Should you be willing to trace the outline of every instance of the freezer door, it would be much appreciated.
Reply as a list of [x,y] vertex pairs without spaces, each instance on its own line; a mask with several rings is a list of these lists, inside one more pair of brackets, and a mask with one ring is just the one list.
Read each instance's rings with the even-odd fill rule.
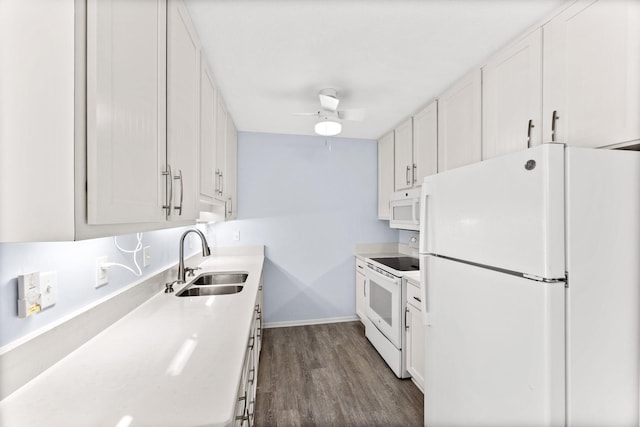
[[488,160],[428,177],[424,180],[421,204],[423,208],[421,220],[421,253],[430,253],[550,279],[565,278],[564,245],[564,146],[559,144],[545,144],[531,149]]
[[639,412],[640,344],[640,152],[616,150],[593,150],[567,147],[567,236],[569,284],[567,305],[568,331],[567,343],[568,347],[568,426],[640,426]]
[[426,256],[423,261],[426,268],[426,283],[422,283],[427,299],[427,322],[425,338],[425,426],[564,426],[565,415],[564,380],[564,284],[537,282],[436,257]]

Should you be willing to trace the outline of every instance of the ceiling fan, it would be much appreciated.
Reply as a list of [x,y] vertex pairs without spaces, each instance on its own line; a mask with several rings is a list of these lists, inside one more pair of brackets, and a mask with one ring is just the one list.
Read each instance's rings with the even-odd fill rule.
[[364,119],[364,109],[358,109],[338,110],[338,106],[340,102],[337,96],[337,90],[330,88],[326,88],[319,91],[319,97],[321,109],[315,112],[301,113],[294,113],[294,115],[303,116],[314,116],[318,118],[314,128],[315,132],[320,135],[327,136],[333,136],[340,133],[342,127],[341,120],[360,121]]

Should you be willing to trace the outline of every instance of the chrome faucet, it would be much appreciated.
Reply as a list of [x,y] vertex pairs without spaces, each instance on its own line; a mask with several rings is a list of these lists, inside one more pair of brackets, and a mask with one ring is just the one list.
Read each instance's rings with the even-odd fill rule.
[[201,240],[202,249],[202,253],[203,257],[210,256],[211,253],[205,236],[200,230],[194,229],[190,229],[183,233],[180,239],[179,248],[178,278],[173,282],[166,284],[165,293],[173,292],[173,284],[182,284],[186,282],[186,270],[184,264],[184,242],[186,237],[189,233],[193,232],[199,235]]

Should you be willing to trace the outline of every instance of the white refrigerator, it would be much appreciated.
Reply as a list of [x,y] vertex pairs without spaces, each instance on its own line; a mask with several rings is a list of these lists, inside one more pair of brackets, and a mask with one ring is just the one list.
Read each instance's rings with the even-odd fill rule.
[[546,144],[425,178],[422,188],[420,259],[422,300],[425,329],[425,425],[430,427],[453,426],[639,426],[640,294],[640,151],[579,149],[558,144]]

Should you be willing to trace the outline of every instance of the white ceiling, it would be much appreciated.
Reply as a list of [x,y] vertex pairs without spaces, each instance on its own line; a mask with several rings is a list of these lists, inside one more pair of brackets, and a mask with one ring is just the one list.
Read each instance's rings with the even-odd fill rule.
[[376,139],[431,100],[471,69],[480,66],[489,55],[547,16],[566,0],[187,0],[187,5],[209,63],[231,115],[240,131],[312,135],[315,118],[292,116],[296,112],[313,112],[319,109],[318,90],[325,88],[335,88],[341,101],[340,108],[366,108],[366,117],[363,122],[344,122],[341,137]]

